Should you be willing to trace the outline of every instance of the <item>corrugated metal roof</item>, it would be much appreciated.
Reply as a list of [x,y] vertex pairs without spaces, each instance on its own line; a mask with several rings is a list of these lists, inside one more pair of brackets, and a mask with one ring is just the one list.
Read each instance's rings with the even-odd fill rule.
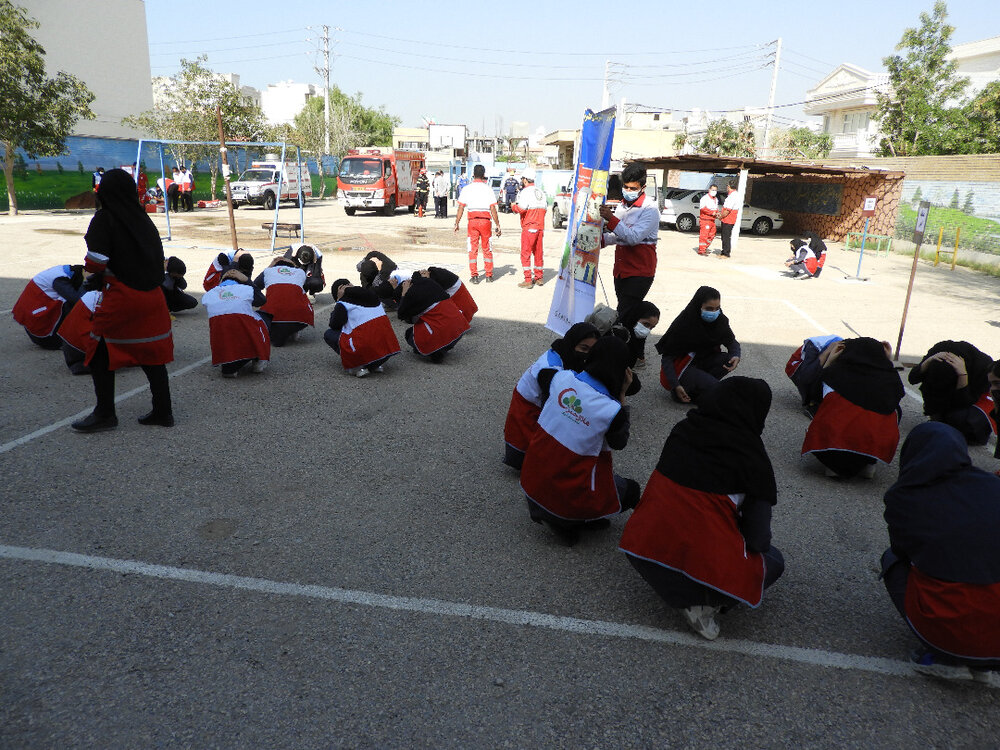
[[672,169],[687,171],[720,173],[729,172],[738,172],[743,169],[754,175],[775,174],[786,174],[799,175],[804,174],[849,175],[877,174],[890,179],[902,179],[906,172],[895,170],[886,170],[834,165],[825,165],[820,162],[770,161],[738,157],[716,156],[704,154],[690,154],[659,157],[652,157],[629,160],[629,163],[637,163],[653,169]]

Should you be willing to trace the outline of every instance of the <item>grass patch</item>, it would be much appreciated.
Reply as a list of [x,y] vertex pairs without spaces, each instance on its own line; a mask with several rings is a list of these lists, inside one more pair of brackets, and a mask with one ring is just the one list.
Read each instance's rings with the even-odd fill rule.
[[[968,215],[957,209],[931,206],[924,235],[925,242],[936,245],[938,236],[942,232],[942,247],[954,248],[956,233],[959,237],[959,250],[966,249],[1000,255],[1000,224],[992,220]],[[917,210],[905,204],[900,206],[896,226],[895,237],[903,239],[911,239],[915,230]],[[962,262],[960,255],[959,265],[968,265]]]

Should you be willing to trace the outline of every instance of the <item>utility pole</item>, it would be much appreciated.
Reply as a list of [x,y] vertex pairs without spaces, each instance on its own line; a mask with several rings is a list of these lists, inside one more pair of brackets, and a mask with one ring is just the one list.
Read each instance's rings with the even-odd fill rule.
[[775,99],[778,74],[779,70],[782,39],[779,37],[776,41],[776,49],[773,64],[773,71],[768,103],[768,107],[763,142],[763,150],[766,154],[769,147],[770,132],[772,127],[773,111]]
[[601,109],[603,110],[607,108],[610,100],[609,81],[609,74],[611,61],[606,59],[603,86],[602,100]]
[[[324,39],[324,96],[325,118],[325,151],[328,156],[330,152],[330,103],[329,99],[330,81],[330,60],[329,29],[329,25],[323,25]],[[780,39],[779,41],[779,50],[780,48]]]

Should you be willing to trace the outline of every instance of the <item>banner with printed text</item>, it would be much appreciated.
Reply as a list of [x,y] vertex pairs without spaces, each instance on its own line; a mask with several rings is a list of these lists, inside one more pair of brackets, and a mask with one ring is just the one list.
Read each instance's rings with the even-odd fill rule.
[[559,335],[564,335],[571,325],[584,320],[594,309],[598,264],[602,237],[603,223],[599,211],[606,198],[608,177],[615,124],[616,109],[613,107],[596,113],[588,109],[585,113],[573,183],[571,189],[571,202],[563,253],[546,327]]

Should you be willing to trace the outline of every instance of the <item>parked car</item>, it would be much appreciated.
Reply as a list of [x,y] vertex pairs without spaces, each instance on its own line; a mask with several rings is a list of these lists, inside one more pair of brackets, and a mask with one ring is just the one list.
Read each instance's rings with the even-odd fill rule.
[[[705,190],[689,190],[678,193],[673,193],[664,200],[664,205],[660,217],[661,223],[673,224],[678,231],[689,232],[698,230],[698,217],[700,200],[709,191]],[[744,204],[740,232],[751,232],[759,236],[764,236],[783,226],[783,218],[779,212]],[[721,223],[717,220],[717,226]]]

